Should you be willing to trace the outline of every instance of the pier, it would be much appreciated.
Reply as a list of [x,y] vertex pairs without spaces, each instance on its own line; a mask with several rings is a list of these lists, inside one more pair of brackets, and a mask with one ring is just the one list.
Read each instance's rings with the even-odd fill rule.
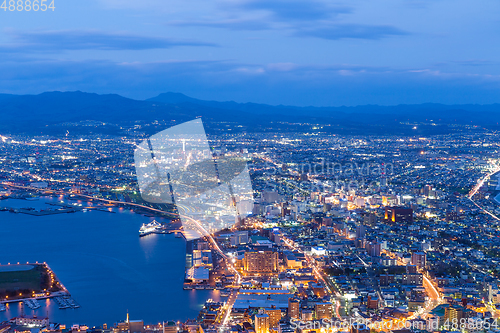
[[0,207],[0,211],[8,211],[14,213],[19,213],[26,214],[34,216],[45,216],[57,214],[74,213],[83,211],[87,211],[94,210],[111,213],[116,213],[109,210],[110,206],[105,205],[89,206],[77,206],[59,203],[45,203],[48,205],[53,206],[59,208],[52,208],[37,210],[31,207],[27,208],[18,208],[10,207],[6,206]]
[[14,264],[0,265],[0,272],[21,272],[21,274],[30,271],[35,267],[39,267],[43,268],[45,273],[50,277],[50,286],[56,286],[56,291],[36,290],[32,290],[32,293],[28,295],[23,295],[19,294],[16,298],[8,295],[0,301],[0,305],[4,305],[10,303],[15,303],[22,302],[27,307],[33,310],[35,310],[41,307],[38,300],[43,299],[56,299],[61,298],[65,300],[71,308],[77,308],[80,306],[71,297],[69,292],[59,280],[47,263],[37,263],[39,262],[31,263],[27,262],[26,264],[19,264],[21,263]]

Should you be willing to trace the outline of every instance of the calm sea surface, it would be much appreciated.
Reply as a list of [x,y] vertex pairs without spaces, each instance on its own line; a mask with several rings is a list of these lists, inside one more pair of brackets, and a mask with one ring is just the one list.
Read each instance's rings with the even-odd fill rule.
[[[196,317],[207,298],[219,299],[218,291],[208,291],[200,290],[186,291],[182,289],[185,265],[185,240],[171,235],[151,235],[139,238],[138,231],[142,223],[149,223],[152,219],[124,209],[114,209],[113,212],[93,211],[43,216],[34,216],[0,211],[0,264],[35,262],[46,262],[80,305],[80,308],[60,310],[55,302],[50,300],[40,300],[42,307],[34,311],[18,303],[10,303],[6,312],[0,312],[0,322],[24,313],[28,315],[48,316],[50,321],[71,325],[76,323],[97,326],[105,323],[109,325],[125,319],[128,310],[131,319],[142,319],[148,324],[158,323],[164,320],[183,320]],[[0,201],[0,206],[19,208],[23,207],[48,208],[47,202],[59,202],[62,198],[41,198],[34,201],[10,199]],[[65,200],[66,205],[77,202]],[[78,201],[85,206],[89,203]]]

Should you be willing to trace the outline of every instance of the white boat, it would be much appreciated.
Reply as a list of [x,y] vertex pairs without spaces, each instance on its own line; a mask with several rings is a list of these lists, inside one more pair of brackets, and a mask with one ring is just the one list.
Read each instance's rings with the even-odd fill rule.
[[163,225],[155,220],[154,219],[151,223],[145,224],[142,225],[139,231],[139,236],[141,237],[154,233],[163,229]]
[[3,304],[0,304],[0,312],[6,311],[6,307],[5,304],[1,303]]

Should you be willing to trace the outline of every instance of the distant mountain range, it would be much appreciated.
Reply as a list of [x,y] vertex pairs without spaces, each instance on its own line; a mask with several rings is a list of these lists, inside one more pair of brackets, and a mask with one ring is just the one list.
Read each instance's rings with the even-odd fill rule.
[[[351,107],[316,107],[274,106],[262,104],[210,101],[195,99],[179,93],[165,93],[146,100],[134,100],[114,94],[101,94],[78,92],[48,92],[37,95],[16,95],[0,94],[0,133],[30,133],[49,134],[69,130],[116,133],[121,132],[120,126],[158,121],[180,122],[202,117],[207,127],[216,131],[222,121],[234,130],[255,131],[307,131],[320,130],[325,132],[345,134],[405,134],[412,135],[448,133],[466,130],[485,128],[493,130],[500,129],[500,104],[482,105],[457,105],[427,104],[386,106],[370,105]],[[92,121],[105,122],[107,126],[78,128],[78,122]]]

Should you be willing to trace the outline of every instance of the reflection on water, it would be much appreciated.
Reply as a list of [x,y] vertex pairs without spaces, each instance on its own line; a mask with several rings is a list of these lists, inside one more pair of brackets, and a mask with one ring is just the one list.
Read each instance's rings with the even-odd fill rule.
[[[138,230],[142,224],[152,222],[152,218],[132,213],[125,209],[113,209],[114,213],[93,211],[43,216],[35,216],[5,212],[0,212],[0,242],[2,246],[0,253],[0,262],[47,262],[81,307],[77,309],[60,310],[55,302],[50,300],[40,301],[41,307],[34,311],[18,303],[10,303],[6,312],[0,312],[0,322],[22,314],[44,316],[48,315],[51,321],[63,323],[69,325],[76,323],[92,325],[112,324],[124,319],[128,309],[131,319],[142,319],[147,323],[155,323],[165,320],[183,320],[196,317],[205,300],[209,298],[220,300],[218,292],[200,290],[186,291],[182,289],[184,276],[185,254],[185,241],[172,235],[150,235],[139,239]],[[63,198],[57,197],[31,201],[10,199],[0,201],[0,205],[17,208],[30,207],[41,209],[48,208],[47,202],[58,202]],[[92,203],[80,202],[85,207]],[[77,201],[66,201],[70,204]],[[156,219],[163,222],[167,220]]]

